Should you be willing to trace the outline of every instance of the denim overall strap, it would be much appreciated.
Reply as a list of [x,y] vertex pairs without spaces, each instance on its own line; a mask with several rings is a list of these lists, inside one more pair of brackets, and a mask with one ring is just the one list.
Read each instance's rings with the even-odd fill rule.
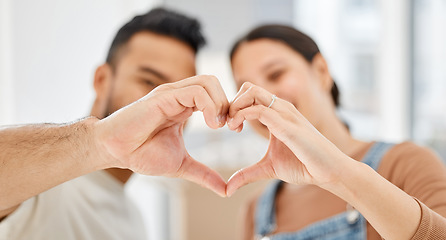
[[376,142],[370,149],[364,157],[361,162],[362,162],[368,165],[376,171],[377,171],[378,168],[384,155],[388,152],[388,150],[394,146],[394,144],[382,142]]
[[[312,224],[297,232],[285,233],[279,233],[271,236],[267,239],[293,240],[302,239],[312,239],[316,238],[327,239],[365,239],[366,231],[366,220],[360,213],[357,220],[353,223],[348,221],[349,212],[344,212],[339,214]],[[264,236],[266,236],[273,232],[276,228],[275,199],[278,191],[284,182],[276,180],[270,184],[258,200],[255,215],[255,227],[256,239],[260,239]],[[362,160],[362,162],[370,166],[376,171],[383,157],[393,145],[388,143],[380,142],[375,142]]]
[[281,180],[273,180],[273,182],[269,184],[263,193],[258,200],[256,208],[255,219],[255,231],[257,235],[263,236],[268,234],[273,231],[276,227],[275,210],[275,199],[277,191],[279,190],[283,183]]

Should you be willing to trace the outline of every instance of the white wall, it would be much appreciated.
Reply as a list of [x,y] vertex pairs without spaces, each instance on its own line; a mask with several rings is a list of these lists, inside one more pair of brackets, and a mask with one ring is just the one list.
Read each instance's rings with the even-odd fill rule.
[[[317,0],[312,1],[300,0],[295,0],[295,10],[294,25],[312,37],[317,43],[322,53],[326,58],[331,72],[341,91],[341,115],[350,125],[352,134],[356,137],[368,140],[375,139],[399,142],[408,138],[410,132],[409,119],[409,93],[410,89],[409,52],[409,2],[405,0],[388,1],[384,0],[367,1]],[[371,58],[370,71],[364,71],[358,64],[359,56],[365,56]]]
[[409,123],[410,93],[410,73],[409,68],[410,64],[409,45],[409,1],[405,0],[396,0],[390,1],[384,0],[380,0],[382,16],[381,17],[381,34],[377,69],[380,95],[378,104],[380,108],[380,130],[379,134],[386,140],[391,141],[400,141],[409,138],[410,128]]
[[6,52],[2,51],[2,58],[14,57],[11,63],[5,62],[1,64],[3,81],[12,81],[13,97],[2,94],[3,98],[9,98],[8,103],[2,101],[4,111],[13,108],[12,115],[8,119],[14,119],[14,123],[41,122],[62,122],[71,121],[87,115],[94,96],[92,85],[92,79],[95,68],[104,61],[113,36],[121,25],[137,12],[145,11],[158,1],[142,1],[136,0],[130,1],[106,0],[90,1],[86,0],[70,1],[44,0],[39,1],[25,0],[10,1],[2,0],[4,4],[9,5],[9,10],[2,10],[8,14],[2,14],[2,18],[10,17],[10,21],[6,23],[1,35],[11,42],[2,44]]
[[13,123],[13,91],[12,82],[13,78],[12,71],[12,45],[11,34],[12,28],[10,11],[11,7],[10,1],[6,0],[0,0],[0,125]]

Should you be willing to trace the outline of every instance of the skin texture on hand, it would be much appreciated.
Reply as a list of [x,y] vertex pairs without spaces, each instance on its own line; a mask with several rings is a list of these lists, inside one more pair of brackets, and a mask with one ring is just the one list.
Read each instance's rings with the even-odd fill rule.
[[0,129],[0,187],[0,218],[6,216],[25,200],[64,182],[95,171],[114,167],[127,168],[142,174],[184,178],[199,184],[212,190],[221,196],[225,196],[226,184],[218,173],[192,158],[185,149],[182,134],[184,123],[194,111],[202,111],[208,126],[215,129],[224,125],[229,103],[217,79],[211,76],[198,76],[161,86],[144,97],[101,120],[92,117],[68,124],[38,124]]
[[298,111],[294,106],[283,100],[277,98],[269,109],[272,94],[265,90],[250,83],[245,83],[230,106],[228,125],[231,130],[241,131],[244,120],[258,120],[267,127],[270,132],[270,145],[264,158],[252,166],[243,169],[234,174],[228,182],[226,192],[228,196],[232,195],[237,189],[247,184],[261,179],[276,178],[294,184],[314,184],[331,192],[349,203],[364,215],[367,220],[378,232],[384,239],[410,239],[416,231],[421,218],[421,209],[414,199],[397,187],[382,177],[368,166],[352,159],[343,153],[314,128]]
[[[111,167],[126,168],[142,174],[184,178],[210,189],[222,196],[231,195],[240,187],[254,181],[267,178],[277,178],[295,184],[314,184],[326,189],[344,199],[361,212],[378,232],[387,239],[406,239],[412,236],[419,223],[421,211],[415,200],[366,166],[351,159],[344,154],[313,127],[291,103],[278,98],[269,109],[272,94],[261,88],[251,84],[245,84],[230,105],[217,79],[210,76],[197,76],[185,80],[160,86],[141,99],[121,109],[101,120],[92,118],[65,125],[51,125],[47,124],[28,126],[0,131],[2,151],[0,151],[0,186],[8,186],[0,190],[0,217],[5,215],[26,199],[61,183],[90,172]],[[258,120],[267,127],[271,134],[268,152],[260,162],[236,173],[226,184],[218,173],[195,160],[185,150],[182,133],[184,124],[194,111],[202,111],[207,125],[215,129],[223,126],[226,121],[226,115],[230,117],[228,124],[231,130],[242,131],[244,120]]]
[[183,178],[194,182],[212,190],[221,196],[225,196],[226,184],[219,174],[213,170],[193,159],[186,151],[183,140],[183,126],[194,111],[202,111],[207,125],[214,129],[224,126],[229,105],[226,97],[217,79],[211,76],[196,76],[178,82],[161,85],[140,100],[118,111],[97,123],[97,133],[99,141],[103,148],[108,153],[114,167],[127,168],[135,172],[147,175],[175,177]]
[[243,121],[248,120],[258,120],[263,124],[267,126],[270,132],[270,142],[268,150],[264,158],[254,165],[239,171],[232,176],[227,186],[227,195],[232,195],[238,188],[251,182],[263,179],[276,178],[294,184],[312,184],[321,185],[336,181],[337,176],[341,171],[339,161],[335,167],[333,159],[337,157],[342,161],[343,152],[340,151],[313,127],[298,111],[293,105],[281,99],[277,98],[270,108],[266,107],[272,102],[272,94],[261,88],[250,83],[245,83],[231,104],[229,111],[229,118],[228,125],[230,129],[240,131],[243,126]]

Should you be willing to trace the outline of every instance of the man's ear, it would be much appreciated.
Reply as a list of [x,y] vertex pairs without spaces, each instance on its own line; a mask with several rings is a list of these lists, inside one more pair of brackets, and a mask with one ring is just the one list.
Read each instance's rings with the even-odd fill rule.
[[106,63],[101,65],[97,68],[95,72],[93,85],[95,90],[96,96],[93,106],[92,105],[91,115],[96,117],[100,119],[106,117],[107,113],[108,104],[112,88],[112,82],[113,72],[111,66]]
[[333,85],[333,81],[329,71],[328,66],[323,56],[319,53],[317,53],[313,58],[312,63],[312,67],[315,73],[317,78],[320,82],[320,85],[325,91],[330,92]]

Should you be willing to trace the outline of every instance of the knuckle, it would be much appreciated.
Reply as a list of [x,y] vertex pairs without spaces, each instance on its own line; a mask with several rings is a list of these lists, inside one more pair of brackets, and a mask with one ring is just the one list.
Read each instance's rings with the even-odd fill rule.
[[225,103],[221,102],[217,102],[216,105],[217,108],[219,109],[223,109],[225,107]]
[[268,179],[269,178],[275,178],[277,176],[274,168],[271,164],[259,163],[257,163],[257,167],[262,170],[262,171]]
[[208,79],[207,83],[213,85],[211,86],[216,86],[220,85],[220,82],[217,77],[213,75],[209,75],[209,81]]
[[248,90],[255,96],[259,95],[260,94],[261,94],[263,89],[262,88],[258,86],[253,84]]
[[197,84],[201,84],[204,83],[207,77],[207,75],[197,75],[190,78],[195,80],[193,81]]
[[260,90],[260,87],[256,85],[253,84],[251,87],[252,91],[257,92]]
[[201,80],[205,82],[206,83],[210,81],[214,83],[217,82],[218,82],[218,80],[216,76],[212,75],[202,75],[202,76]]
[[220,85],[220,83],[217,77],[213,75],[200,75],[200,78],[198,80],[199,84],[206,88],[210,88],[217,85]]
[[210,80],[216,82],[218,82],[219,81],[217,77],[214,75],[207,75]]
[[201,180],[203,185],[205,185],[205,183],[207,183],[210,179],[210,173],[209,171],[205,171],[207,172],[203,173],[202,178]]
[[201,75],[202,77],[208,79],[213,78],[217,78],[213,75],[209,74],[205,74]]
[[238,171],[237,174],[238,175],[240,180],[242,180],[242,182],[245,182],[246,181],[246,177],[243,169],[242,169]]
[[294,110],[297,108],[290,102],[285,100],[279,99],[278,98],[279,101],[284,102],[287,107],[292,110]]
[[167,84],[162,84],[156,87],[156,90],[159,91],[166,91],[172,89],[172,87],[170,83],[165,83]]
[[190,89],[193,93],[195,95],[201,95],[207,92],[206,91],[203,87],[202,87],[198,85],[191,86],[191,89]]
[[254,85],[255,84],[253,84],[250,82],[244,82],[241,87],[241,89],[248,89]]
[[258,105],[256,106],[258,109],[258,118],[262,118],[265,117],[267,108],[262,105]]

